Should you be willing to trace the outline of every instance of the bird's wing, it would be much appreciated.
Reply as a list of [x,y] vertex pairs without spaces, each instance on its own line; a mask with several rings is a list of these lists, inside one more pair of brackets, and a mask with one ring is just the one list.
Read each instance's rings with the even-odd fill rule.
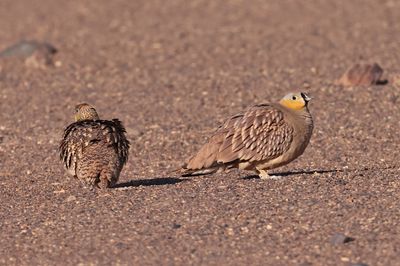
[[112,121],[107,121],[108,126],[107,130],[108,132],[108,136],[107,140],[108,140],[110,145],[112,145],[115,149],[118,155],[118,156],[122,163],[122,165],[125,164],[128,159],[129,155],[129,150],[130,144],[125,135],[126,131],[121,121],[117,119],[113,119]]
[[98,136],[94,137],[92,132],[98,130],[98,127],[93,127],[97,125],[92,123],[87,123],[87,121],[80,122],[76,122],[71,124],[64,130],[64,134],[59,147],[60,157],[64,164],[67,169],[76,169],[76,163],[82,156],[84,148],[91,143],[101,141],[95,138]]
[[195,169],[208,168],[223,164],[231,164],[239,162],[254,162],[273,159],[278,157],[288,150],[293,138],[293,128],[285,121],[283,112],[271,105],[267,104],[262,104],[250,108],[244,112],[234,116],[227,120],[215,133],[196,155],[189,160],[186,168]]
[[111,121],[106,120],[82,121],[73,123],[66,128],[64,132],[64,135],[59,147],[60,154],[60,158],[64,163],[65,167],[68,169],[76,167],[77,160],[82,157],[82,155],[87,147],[91,145],[101,145],[110,146],[114,148],[123,165],[128,160],[129,142],[125,136],[125,129],[122,124],[118,119],[114,119]]

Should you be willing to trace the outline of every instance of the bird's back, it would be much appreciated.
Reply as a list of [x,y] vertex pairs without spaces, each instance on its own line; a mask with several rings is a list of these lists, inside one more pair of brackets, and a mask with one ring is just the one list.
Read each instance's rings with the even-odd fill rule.
[[88,177],[92,178],[97,175],[104,169],[113,171],[118,175],[128,158],[129,150],[129,142],[125,136],[125,129],[122,124],[117,118],[112,120],[86,120],[73,123],[65,129],[63,138],[60,144],[60,157],[68,171],[70,173],[80,178],[80,174],[83,178]]

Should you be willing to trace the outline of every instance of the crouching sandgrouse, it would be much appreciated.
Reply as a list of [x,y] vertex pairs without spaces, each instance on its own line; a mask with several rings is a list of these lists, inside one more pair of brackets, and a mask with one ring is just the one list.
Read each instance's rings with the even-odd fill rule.
[[311,137],[313,129],[313,121],[310,113],[308,109],[308,102],[312,99],[304,93],[290,93],[277,103],[261,104],[251,107],[245,111],[232,117],[216,130],[207,143],[202,146],[198,153],[191,157],[183,167],[182,172],[184,176],[208,174],[231,168],[236,168],[255,171],[262,179],[269,178],[267,170],[282,166],[292,161],[301,155],[307,146]]
[[105,188],[114,186],[118,180],[121,171],[128,158],[129,150],[129,143],[125,135],[126,131],[122,124],[118,119],[106,120],[100,120],[95,108],[85,102],[76,106],[75,112],[75,122],[71,124],[64,130],[64,134],[59,147],[60,154],[60,158],[63,162],[67,170],[67,172],[80,180],[87,185],[100,188]]

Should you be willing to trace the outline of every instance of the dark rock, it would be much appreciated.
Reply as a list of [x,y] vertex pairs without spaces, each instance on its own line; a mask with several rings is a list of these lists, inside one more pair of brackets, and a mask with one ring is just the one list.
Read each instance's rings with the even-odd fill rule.
[[348,69],[343,75],[335,84],[340,85],[347,87],[362,85],[367,85],[365,86],[374,85],[382,85],[388,82],[380,79],[383,73],[383,69],[376,63],[372,64],[356,64]]
[[20,58],[25,59],[25,64],[29,66],[37,67],[41,67],[50,65],[54,65],[53,60],[53,56],[57,53],[57,49],[52,45],[46,42],[40,42],[32,40],[28,41],[25,40],[11,46],[0,52],[0,58]]
[[7,48],[0,52],[0,58],[11,57],[28,57],[38,50],[43,50],[50,54],[54,54],[57,53],[57,49],[55,47],[48,43],[44,42],[39,42],[32,40],[26,41],[24,40],[11,46]]
[[128,249],[128,247],[125,243],[119,242],[114,245],[119,249]]

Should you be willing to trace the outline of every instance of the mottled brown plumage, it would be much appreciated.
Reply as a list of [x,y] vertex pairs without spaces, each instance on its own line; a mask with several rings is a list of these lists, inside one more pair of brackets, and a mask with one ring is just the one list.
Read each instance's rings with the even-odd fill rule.
[[60,157],[66,168],[68,173],[89,185],[101,188],[112,187],[118,180],[121,171],[128,158],[129,148],[129,142],[125,136],[125,129],[122,124],[118,119],[106,120],[100,120],[96,110],[91,106],[87,104],[81,104],[76,106],[75,122],[71,124],[64,130],[64,134],[59,147]]
[[255,171],[263,178],[268,178],[267,170],[281,166],[290,162],[302,154],[310,140],[313,128],[313,123],[312,118],[308,110],[307,104],[310,99],[305,93],[293,93],[286,95],[278,104],[262,104],[251,107],[242,113],[236,115],[227,120],[223,125],[218,128],[205,145],[201,148],[197,154],[190,158],[183,168],[183,176],[214,173],[214,172],[231,168],[236,168]]

